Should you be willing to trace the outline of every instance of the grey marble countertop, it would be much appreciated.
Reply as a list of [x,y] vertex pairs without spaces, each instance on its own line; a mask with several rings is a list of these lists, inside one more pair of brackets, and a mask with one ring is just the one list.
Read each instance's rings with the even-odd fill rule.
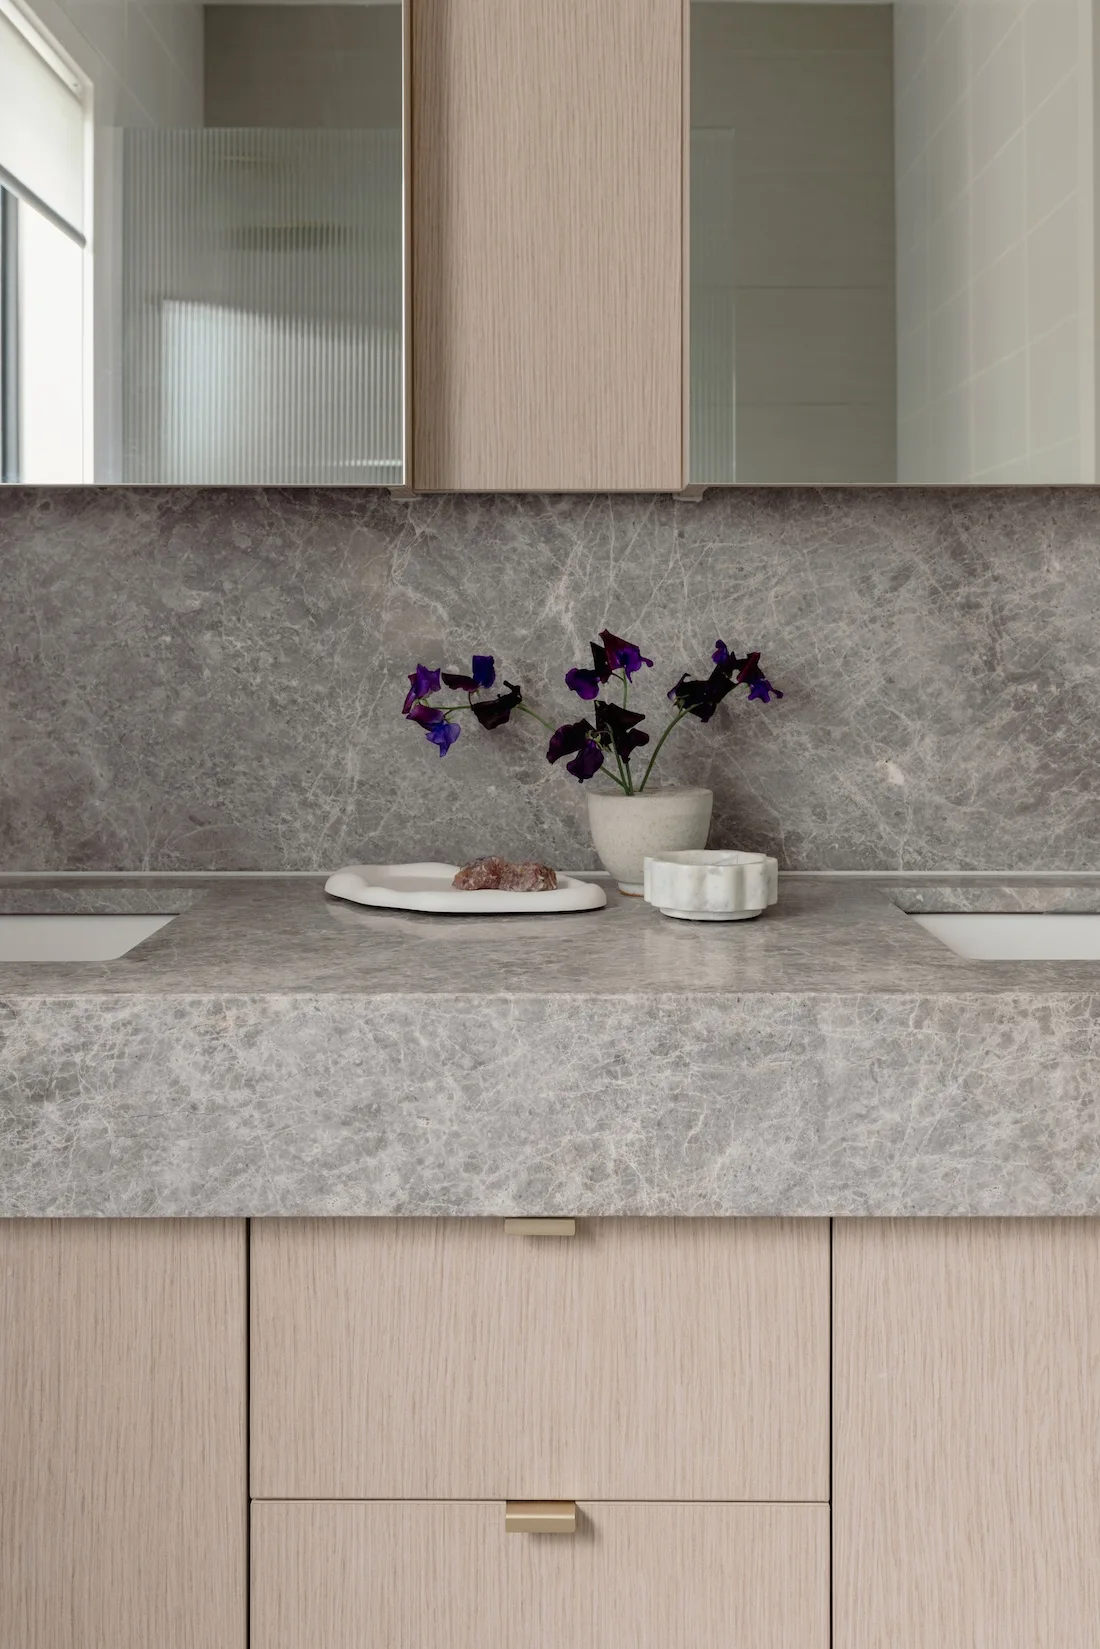
[[679,924],[612,892],[606,911],[542,918],[444,918],[368,910],[327,900],[315,878],[37,878],[0,877],[0,911],[180,910],[179,918],[118,962],[74,965],[0,965],[0,1215],[741,1214],[1100,1214],[1100,1033],[1095,1003],[1100,964],[971,963],[954,956],[905,914],[915,909],[1100,909],[1100,879],[784,877],[778,906],[752,924]]

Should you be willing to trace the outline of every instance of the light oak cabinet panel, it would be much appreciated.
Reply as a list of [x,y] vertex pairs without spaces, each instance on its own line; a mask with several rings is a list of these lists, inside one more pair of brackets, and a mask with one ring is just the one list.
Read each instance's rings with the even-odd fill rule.
[[506,1234],[500,1220],[367,1220],[254,1221],[252,1229],[252,1492],[259,1497],[769,1500],[827,1500],[829,1492],[829,1235],[826,1221],[605,1219],[578,1222],[574,1238],[527,1238]]
[[246,1250],[244,1221],[0,1221],[0,1643],[7,1649],[246,1649],[247,1605],[246,1356]]
[[835,1649],[1093,1649],[1100,1639],[1100,1220],[880,1221],[837,1221],[834,1238],[835,1450]]
[[580,1508],[575,1536],[505,1534],[502,1503],[256,1503],[253,1513],[253,1649],[575,1649],[828,1649],[828,1508],[819,1506],[724,1506],[591,1504]]
[[419,490],[676,490],[682,485],[683,405],[683,0],[417,0],[411,9],[412,485]]

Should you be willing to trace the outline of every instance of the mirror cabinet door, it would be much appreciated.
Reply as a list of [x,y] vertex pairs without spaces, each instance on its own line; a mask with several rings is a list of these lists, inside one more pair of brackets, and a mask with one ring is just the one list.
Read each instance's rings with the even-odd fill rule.
[[1094,313],[1096,302],[1093,151],[1097,117],[1090,7],[1081,0],[900,0],[854,4],[776,0],[690,0],[690,317],[689,476],[693,483],[916,483],[1087,482],[1096,480]]
[[243,0],[0,0],[0,346],[3,479],[8,481],[230,484],[400,484],[404,478],[403,12],[392,0]]

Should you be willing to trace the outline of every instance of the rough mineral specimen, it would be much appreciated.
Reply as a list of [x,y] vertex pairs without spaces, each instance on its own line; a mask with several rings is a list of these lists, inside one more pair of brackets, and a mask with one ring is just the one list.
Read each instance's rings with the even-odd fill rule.
[[466,864],[458,871],[453,880],[453,888],[465,891],[478,891],[499,888],[501,875],[506,861],[498,857],[484,857]]
[[453,887],[465,891],[500,890],[530,892],[551,891],[557,888],[556,872],[550,867],[533,862],[513,863],[494,855],[473,861],[460,869],[453,880]]

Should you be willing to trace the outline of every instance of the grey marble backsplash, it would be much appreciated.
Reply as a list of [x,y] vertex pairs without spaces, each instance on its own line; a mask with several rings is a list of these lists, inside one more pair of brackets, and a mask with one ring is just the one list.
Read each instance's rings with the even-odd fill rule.
[[531,853],[568,867],[594,866],[580,786],[545,761],[542,731],[525,719],[492,735],[469,729],[443,761],[399,714],[407,673],[417,661],[465,666],[472,651],[494,651],[503,674],[551,718],[572,719],[581,707],[560,680],[603,624],[638,642],[658,661],[637,698],[656,709],[681,671],[702,672],[717,636],[739,650],[756,646],[785,699],[768,707],[728,699],[711,726],[687,725],[665,749],[663,779],[709,784],[717,795],[712,844],[769,850],[790,868],[1096,870],[1100,864],[1100,669],[1100,489],[749,489],[709,493],[701,503],[653,497],[432,496],[409,500],[357,491],[105,489],[6,489],[0,497],[2,567],[0,869],[313,870],[355,861]]

